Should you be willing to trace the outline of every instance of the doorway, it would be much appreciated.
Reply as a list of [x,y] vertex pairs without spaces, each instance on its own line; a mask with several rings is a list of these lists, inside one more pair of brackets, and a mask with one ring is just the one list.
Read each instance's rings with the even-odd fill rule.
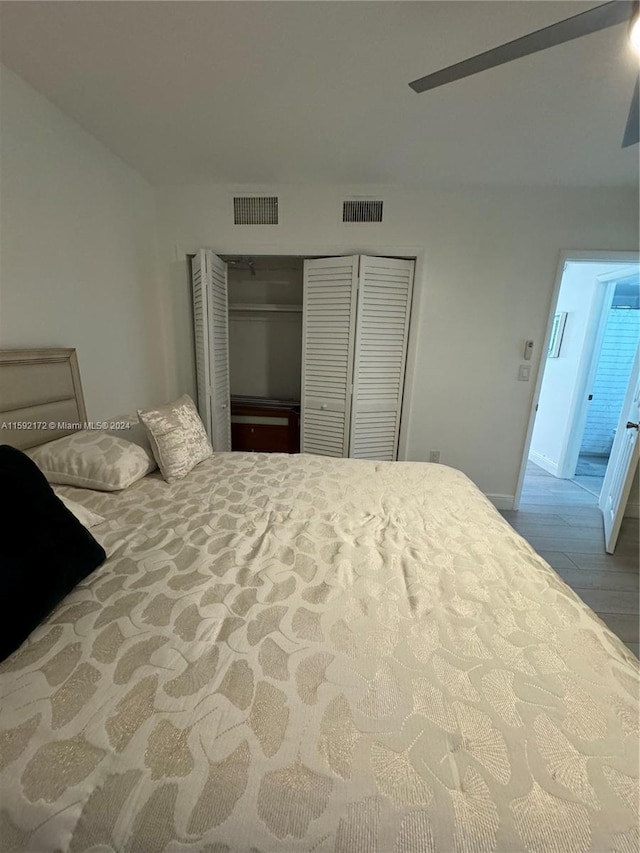
[[626,271],[621,278],[619,272],[612,273],[616,278],[609,281],[606,276],[600,280],[607,289],[602,314],[602,337],[596,340],[592,356],[593,360],[591,391],[588,395],[586,405],[587,413],[572,480],[595,496],[600,497],[601,491],[630,377],[636,348],[640,339],[640,279],[637,268]]
[[[543,357],[532,409],[528,436],[515,506],[545,479],[545,490],[553,495],[569,489],[577,497],[576,486],[583,492],[586,503],[596,507],[624,402],[640,334],[640,297],[638,255],[634,253],[575,253],[561,257],[547,336],[548,343]],[[626,514],[637,515],[637,506],[631,496]]]

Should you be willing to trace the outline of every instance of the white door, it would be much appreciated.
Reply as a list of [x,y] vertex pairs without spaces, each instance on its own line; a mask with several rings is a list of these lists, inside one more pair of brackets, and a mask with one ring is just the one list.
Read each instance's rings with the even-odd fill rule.
[[604,517],[605,539],[605,548],[608,554],[614,552],[624,512],[639,459],[639,448],[638,433],[640,418],[640,345],[637,350],[628,388],[617,429],[602,488],[599,505]]
[[215,451],[229,451],[231,447],[229,367],[228,324],[227,265],[210,250],[200,250],[192,260],[192,274],[195,346],[199,412]]
[[192,290],[194,322],[194,336],[196,371],[197,387],[197,407],[210,440],[212,431],[211,416],[211,400],[209,390],[211,385],[209,351],[209,332],[208,315],[209,289],[206,284],[205,267],[205,252],[202,250],[191,259]]
[[392,461],[397,458],[398,439],[404,382],[408,333],[414,272],[414,261],[389,258],[360,256],[360,263],[353,382],[353,390],[349,450],[350,457]]
[[303,333],[301,416],[301,451],[328,456],[343,457],[348,455],[348,445],[358,278],[358,256],[306,260],[304,264]]

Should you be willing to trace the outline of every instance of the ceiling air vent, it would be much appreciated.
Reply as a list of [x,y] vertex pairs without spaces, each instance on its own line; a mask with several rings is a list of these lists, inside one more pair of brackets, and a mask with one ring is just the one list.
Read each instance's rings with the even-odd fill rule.
[[241,196],[239,197],[234,197],[234,224],[239,225],[278,225],[278,197],[257,197]]
[[383,201],[379,200],[348,200],[343,202],[343,222],[356,223],[377,223],[382,222],[383,205]]

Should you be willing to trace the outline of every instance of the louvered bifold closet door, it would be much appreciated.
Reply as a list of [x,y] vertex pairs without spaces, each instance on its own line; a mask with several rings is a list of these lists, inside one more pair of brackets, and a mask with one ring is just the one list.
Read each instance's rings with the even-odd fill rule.
[[206,255],[210,276],[211,287],[209,303],[210,354],[212,425],[212,443],[215,451],[231,451],[230,400],[230,378],[228,328],[228,291],[227,264],[211,251],[207,251]]
[[206,271],[205,251],[201,249],[191,260],[194,331],[195,354],[197,386],[197,407],[210,440],[212,435],[211,399],[210,392],[211,383],[209,349],[209,312],[208,305],[210,288]]
[[229,451],[231,447],[228,325],[227,265],[210,250],[200,250],[192,263],[193,278],[195,337],[198,392],[198,407],[215,451]]
[[415,262],[407,260],[361,256],[357,315],[349,453],[350,457],[380,460],[395,460],[397,456],[400,421],[404,383],[408,334]]
[[351,384],[353,365],[358,266],[358,256],[306,260],[304,268],[302,390],[301,447],[303,452],[338,457],[348,456]]

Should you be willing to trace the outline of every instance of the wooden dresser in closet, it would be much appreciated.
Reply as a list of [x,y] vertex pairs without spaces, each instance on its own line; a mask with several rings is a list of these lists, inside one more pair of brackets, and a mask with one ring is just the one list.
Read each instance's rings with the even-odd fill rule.
[[285,401],[255,397],[231,396],[231,428],[232,450],[239,451],[298,453],[300,449],[300,404],[294,401]]

